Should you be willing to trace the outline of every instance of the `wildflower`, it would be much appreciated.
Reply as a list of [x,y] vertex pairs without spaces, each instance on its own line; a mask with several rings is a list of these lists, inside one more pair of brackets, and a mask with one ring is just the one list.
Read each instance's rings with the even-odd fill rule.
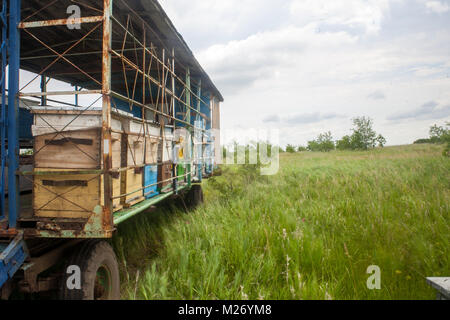
[[410,280],[413,278],[411,276],[407,275],[406,278],[406,280]]
[[398,270],[397,270],[394,272],[398,275],[402,274],[402,271]]

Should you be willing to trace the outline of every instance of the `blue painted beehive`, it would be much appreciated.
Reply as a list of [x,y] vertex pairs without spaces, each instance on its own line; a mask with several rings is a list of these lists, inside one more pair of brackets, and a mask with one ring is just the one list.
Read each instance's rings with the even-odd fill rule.
[[150,186],[144,189],[144,196],[145,196],[147,200],[159,194],[158,190],[157,181],[158,171],[158,167],[155,165],[146,165],[144,169],[144,187],[148,186]]

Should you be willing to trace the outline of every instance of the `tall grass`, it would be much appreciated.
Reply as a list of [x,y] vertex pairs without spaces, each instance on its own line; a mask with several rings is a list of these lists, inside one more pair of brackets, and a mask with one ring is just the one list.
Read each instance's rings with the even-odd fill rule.
[[[432,299],[436,296],[426,283],[425,276],[450,276],[449,251],[450,237],[449,214],[450,192],[450,160],[442,156],[442,148],[438,146],[421,145],[380,149],[364,152],[349,152],[282,154],[280,173],[270,177],[261,177],[255,167],[225,167],[222,176],[211,179],[204,184],[205,204],[188,214],[174,207],[143,214],[121,226],[114,242],[122,267],[123,297],[130,299]],[[381,268],[381,290],[369,290],[366,285],[369,275],[365,272],[371,264]]]

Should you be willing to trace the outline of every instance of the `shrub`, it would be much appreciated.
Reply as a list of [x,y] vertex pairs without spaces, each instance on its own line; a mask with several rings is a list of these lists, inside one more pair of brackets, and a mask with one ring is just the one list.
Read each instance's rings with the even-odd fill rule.
[[335,149],[335,144],[333,140],[331,132],[328,132],[320,134],[316,140],[310,141],[308,143],[308,150],[312,151],[327,152],[328,152]]
[[296,151],[296,147],[290,144],[288,144],[286,148],[286,152],[291,153],[295,153]]
[[377,146],[382,147],[386,144],[386,140],[381,134],[377,134],[372,128],[373,124],[373,120],[367,117],[359,117],[354,119],[353,120],[354,128],[352,129],[353,133],[351,136],[346,135],[340,140],[336,141],[336,148],[339,150],[367,150],[373,148]]

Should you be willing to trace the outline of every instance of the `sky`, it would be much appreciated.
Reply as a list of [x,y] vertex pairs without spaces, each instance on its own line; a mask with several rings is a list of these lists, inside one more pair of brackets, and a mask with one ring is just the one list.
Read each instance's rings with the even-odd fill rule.
[[385,136],[389,145],[409,144],[417,139],[427,137],[429,127],[435,124],[443,125],[450,120],[450,0],[210,0],[159,0],[168,15],[225,98],[221,106],[221,125],[223,130],[237,132],[245,129],[280,130],[280,144],[304,145],[322,132],[331,131],[335,140],[351,132],[352,119],[359,116],[368,116],[374,120],[374,129]]

